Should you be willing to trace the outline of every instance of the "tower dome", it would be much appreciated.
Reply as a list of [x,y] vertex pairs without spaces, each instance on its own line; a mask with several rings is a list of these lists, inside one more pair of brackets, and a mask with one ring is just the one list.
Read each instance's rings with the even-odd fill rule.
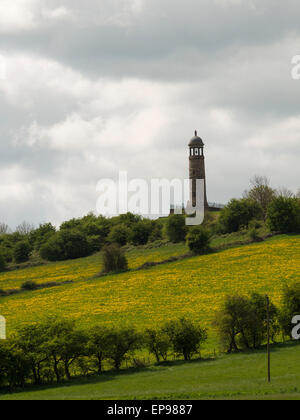
[[191,139],[189,143],[189,147],[202,147],[204,146],[204,142],[203,141],[198,135],[197,131],[195,131],[195,136]]

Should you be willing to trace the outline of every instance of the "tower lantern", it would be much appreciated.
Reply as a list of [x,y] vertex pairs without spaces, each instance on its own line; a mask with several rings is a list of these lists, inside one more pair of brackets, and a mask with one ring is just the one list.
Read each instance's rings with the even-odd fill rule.
[[189,145],[190,154],[189,159],[189,177],[192,182],[192,198],[193,206],[196,207],[196,183],[197,179],[204,179],[205,194],[204,201],[205,210],[208,210],[209,206],[207,201],[206,180],[205,168],[204,143],[202,139],[198,135],[197,131],[195,131],[195,136],[190,140]]

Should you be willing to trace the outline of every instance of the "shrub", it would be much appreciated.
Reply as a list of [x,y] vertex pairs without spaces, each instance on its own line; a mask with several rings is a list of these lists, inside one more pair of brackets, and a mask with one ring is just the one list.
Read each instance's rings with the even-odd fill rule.
[[130,234],[130,230],[124,225],[117,225],[113,227],[108,237],[108,239],[111,243],[115,243],[121,246],[123,246],[127,244]]
[[151,221],[151,229],[150,233],[149,242],[154,242],[162,240],[163,236],[163,227],[160,221]]
[[131,231],[130,240],[131,242],[134,246],[145,245],[147,244],[150,236],[151,230],[151,222],[147,220],[143,220],[133,225]]
[[122,364],[128,356],[133,354],[135,350],[141,348],[142,339],[140,335],[136,332],[134,328],[128,328],[121,330],[113,330],[110,336],[108,354],[109,354],[109,358],[112,362],[115,369],[118,370],[120,369]]
[[239,231],[242,228],[248,228],[251,220],[255,219],[259,219],[263,217],[263,211],[260,205],[256,202],[252,200],[248,199],[240,199],[242,200],[233,199],[222,211],[219,221],[222,227],[224,233],[230,233]]
[[31,251],[31,248],[28,242],[26,241],[21,241],[16,244],[14,248],[14,259],[16,263],[21,263],[26,262],[29,260]]
[[268,209],[267,223],[271,231],[275,232],[288,233],[295,233],[300,231],[300,204],[298,199],[294,198],[288,198],[280,196],[273,200]]
[[174,243],[177,243],[185,241],[187,232],[187,229],[185,221],[185,217],[182,215],[173,215],[168,218],[166,228],[167,235],[169,240]]
[[[228,353],[242,349],[258,348],[266,338],[266,330],[265,321],[267,317],[267,308],[266,297],[258,294],[253,294],[250,298],[243,296],[228,296],[225,301],[222,310],[217,313],[213,325],[218,329],[221,345]],[[274,322],[271,330],[271,334],[274,339],[277,332],[277,308],[270,302],[270,314]]]
[[103,271],[104,273],[117,272],[126,271],[128,268],[128,262],[126,257],[124,253],[121,249],[117,244],[111,244],[113,245],[108,245],[103,248],[103,262],[104,266]]
[[280,316],[280,322],[281,328],[285,336],[291,337],[292,328],[293,328],[292,324],[292,320],[294,316],[300,315],[300,283],[296,283],[290,286],[286,286],[283,290],[283,294],[282,305]]
[[38,285],[33,281],[28,281],[24,282],[21,286],[21,288],[22,290],[31,291],[38,289]]
[[210,239],[210,235],[208,231],[204,228],[201,226],[196,226],[192,228],[191,228],[187,236],[187,244],[190,250],[196,254],[201,254],[209,250]]
[[149,353],[154,355],[158,364],[161,360],[166,361],[168,356],[168,353],[171,347],[171,343],[169,338],[165,331],[161,330],[157,330],[147,329],[145,332],[145,343]]
[[0,272],[1,272],[5,271],[6,267],[6,261],[3,254],[2,253],[1,251],[0,254]]
[[63,243],[58,233],[52,237],[41,247],[40,252],[40,256],[44,259],[50,261],[61,261],[64,259],[63,244]]
[[183,318],[178,321],[171,321],[164,326],[164,330],[168,336],[172,345],[174,353],[179,355],[183,355],[185,360],[191,360],[193,355],[199,353],[201,344],[203,344],[207,339],[207,334],[206,330],[201,328],[197,325],[190,321],[184,318]]
[[64,229],[55,235],[51,237],[49,241],[41,247],[40,253],[41,257],[47,260],[52,261],[58,261],[70,259],[75,259],[88,256],[92,252],[87,239],[85,235],[81,232],[75,229]]
[[92,367],[96,367],[97,372],[100,376],[103,370],[103,362],[109,358],[109,351],[111,343],[112,330],[106,327],[98,326],[94,326],[89,332],[88,336],[87,351],[88,355],[92,358]]
[[56,233],[56,228],[50,223],[45,223],[47,224],[42,224],[36,229],[30,233],[30,242],[35,249],[38,250]]

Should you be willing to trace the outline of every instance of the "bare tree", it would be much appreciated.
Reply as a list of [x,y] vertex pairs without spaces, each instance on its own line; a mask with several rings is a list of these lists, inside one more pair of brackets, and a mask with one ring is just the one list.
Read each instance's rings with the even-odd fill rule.
[[285,187],[280,187],[278,190],[277,188],[276,195],[279,197],[289,198],[293,198],[294,197],[294,193],[292,191]]
[[24,222],[17,226],[16,228],[16,232],[21,234],[23,235],[27,235],[32,232],[35,228],[34,225],[32,225],[29,223],[25,221]]
[[256,175],[251,181],[251,189],[245,192],[244,196],[257,202],[262,207],[264,214],[264,218],[266,219],[268,207],[276,195],[276,191],[270,186],[270,180],[264,176],[260,176]]
[[9,226],[4,223],[0,223],[0,235],[6,234],[10,232],[10,230]]

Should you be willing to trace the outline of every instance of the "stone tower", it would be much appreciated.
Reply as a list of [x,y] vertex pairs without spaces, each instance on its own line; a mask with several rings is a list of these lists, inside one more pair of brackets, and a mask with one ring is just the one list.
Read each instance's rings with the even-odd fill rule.
[[206,182],[205,166],[204,147],[204,143],[202,139],[198,135],[197,131],[195,131],[195,136],[190,140],[189,145],[190,154],[189,159],[189,177],[192,182],[192,198],[193,206],[196,207],[196,179],[204,179],[205,191],[204,204],[206,212],[209,208],[207,199]]

